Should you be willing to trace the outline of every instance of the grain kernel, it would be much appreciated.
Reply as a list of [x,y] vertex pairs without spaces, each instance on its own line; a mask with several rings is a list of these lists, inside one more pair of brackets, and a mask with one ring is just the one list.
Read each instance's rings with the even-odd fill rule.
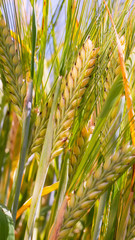
[[110,182],[111,180],[112,182],[114,178],[114,174],[111,174],[107,176],[106,179],[106,180]]
[[84,47],[86,51],[91,51],[93,47],[92,41],[88,38],[84,44]]
[[34,145],[42,145],[44,140],[44,138],[37,138],[34,143]]
[[69,89],[73,89],[74,85],[74,80],[73,82],[72,74],[68,74],[67,80]]
[[110,168],[111,162],[110,158],[108,158],[107,160],[106,158],[104,165],[104,169],[107,170]]
[[95,191],[91,193],[90,193],[88,197],[90,200],[97,198],[100,192],[101,191]]
[[14,94],[10,93],[10,97],[13,103],[18,105],[19,100]]
[[79,70],[80,69],[82,68],[82,61],[80,57],[80,56],[77,57],[76,66]]
[[13,42],[11,36],[7,36],[6,41],[5,39],[5,43],[8,45],[11,45]]
[[78,218],[82,215],[83,211],[84,210],[78,210],[73,213],[73,218]]
[[85,77],[91,76],[90,75],[92,72],[94,68],[94,67],[90,68],[85,71]]
[[99,50],[99,48],[94,48],[92,51],[91,58],[93,58],[98,54]]
[[46,129],[42,129],[40,132],[40,137],[44,136],[46,132]]
[[102,171],[102,166],[100,166],[96,171],[94,175],[95,178],[98,179],[101,177]]
[[114,171],[117,173],[119,173],[122,167],[123,166],[119,165],[114,167]]
[[81,203],[80,207],[83,209],[90,207],[90,201],[86,201],[82,203]]
[[9,31],[7,27],[6,26],[3,30],[3,32],[2,32],[5,37],[8,35]]
[[115,152],[114,155],[113,155],[111,160],[114,162],[118,161],[119,157],[119,152]]
[[115,70],[115,74],[118,75],[121,73],[121,66],[119,65]]
[[13,64],[17,65],[19,61],[17,53],[15,56],[14,54],[13,60]]
[[82,183],[79,187],[78,191],[76,192],[78,193],[76,193],[79,198],[83,195],[84,187],[84,183]]
[[63,123],[63,129],[67,129],[67,128],[71,127],[71,126],[73,122],[73,118],[71,119],[69,119]]
[[64,237],[69,233],[69,229],[64,229],[62,230],[61,230],[58,236],[58,237],[63,239],[63,237]]
[[9,83],[12,83],[13,82],[13,78],[9,75],[8,76],[7,74],[6,79]]
[[73,148],[73,151],[76,156],[78,156],[80,153],[80,148],[79,147],[75,145]]
[[19,75],[20,75],[22,70],[22,67],[19,63],[15,69],[15,73]]
[[82,47],[80,51],[80,55],[83,61],[85,59],[86,55],[86,53],[84,47]]
[[70,110],[67,114],[67,117],[70,118],[74,117],[75,113],[75,109]]
[[71,161],[72,165],[76,164],[77,163],[77,159],[75,155],[72,155],[71,157]]
[[0,21],[0,27],[4,28],[6,26],[5,22],[3,18],[1,18]]
[[82,99],[80,98],[76,99],[72,102],[72,107],[78,107]]
[[61,116],[59,108],[57,108],[56,113],[56,119],[59,120],[60,120]]
[[108,184],[108,182],[104,182],[102,183],[97,186],[98,191],[99,190],[104,190]]
[[60,139],[66,137],[70,136],[69,135],[69,130],[64,130],[66,131],[62,131],[59,136],[60,136]]
[[83,87],[84,87],[88,84],[89,80],[89,77],[85,78],[82,80],[82,81],[80,86]]
[[62,96],[60,100],[60,107],[61,109],[65,107],[65,100],[63,96]]
[[64,92],[64,96],[67,104],[69,100],[69,95],[70,97],[69,92],[68,86],[66,86]]
[[79,147],[82,147],[84,145],[84,141],[83,137],[79,137],[77,140],[77,145],[78,143]]
[[41,145],[37,145],[39,146],[35,146],[31,148],[31,153],[40,152],[41,150]]
[[88,129],[85,127],[84,127],[81,132],[83,137],[88,137],[89,135]]
[[60,148],[62,147],[66,140],[67,139],[62,139],[58,141],[57,142],[55,145],[55,149]]
[[21,115],[21,111],[19,106],[17,105],[13,105],[13,107],[16,113],[19,113],[17,114]]
[[84,94],[86,90],[86,88],[82,88],[79,90],[78,97],[82,97],[83,93]]
[[96,60],[96,58],[92,58],[94,59],[90,59],[88,63],[88,68],[90,68],[95,64]]
[[51,159],[53,159],[61,154],[63,150],[63,148],[59,148],[59,149],[53,152],[51,156]]
[[73,226],[75,221],[74,219],[69,221],[65,224],[66,229],[67,228],[69,228]]
[[74,204],[75,206],[75,200],[76,202],[74,191],[71,195],[71,197],[68,203],[69,207],[72,208],[73,208]]
[[93,183],[93,175],[92,175],[87,179],[86,184],[87,189],[88,188],[92,188],[91,187]]
[[16,55],[14,54],[16,53],[14,44],[10,46],[9,51],[12,56]]
[[75,65],[72,69],[72,73],[71,71],[73,79],[76,80],[78,76],[78,72],[76,67]]

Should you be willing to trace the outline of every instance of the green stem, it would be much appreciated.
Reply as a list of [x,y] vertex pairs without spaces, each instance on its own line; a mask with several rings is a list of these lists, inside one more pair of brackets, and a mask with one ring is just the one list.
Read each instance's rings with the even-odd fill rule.
[[28,84],[28,88],[27,93],[25,100],[24,107],[23,119],[22,137],[22,142],[20,158],[19,165],[17,180],[17,184],[15,188],[15,196],[13,206],[13,217],[14,223],[15,225],[17,209],[18,205],[18,201],[20,192],[21,184],[23,173],[25,161],[26,151],[27,151],[28,139],[29,130],[30,120],[31,111],[32,101],[32,97],[33,83],[31,80]]
[[52,207],[52,209],[48,223],[46,225],[45,230],[43,234],[42,239],[47,240],[49,232],[53,223],[54,222],[57,215],[58,210],[62,203],[66,192],[67,186],[68,177],[69,161],[69,150],[65,155],[65,156],[62,163],[60,178],[59,183],[59,189],[58,187],[56,198]]
[[93,240],[98,240],[99,238],[100,231],[103,219],[103,215],[105,206],[108,193],[108,190],[101,196],[100,201],[98,211],[96,219],[96,222],[93,235]]
[[27,225],[24,239],[27,240],[28,240],[32,233],[33,225],[34,227],[35,216],[37,209],[38,204],[41,198],[41,195],[44,184],[48,170],[50,157],[51,154],[52,144],[54,126],[54,117],[55,111],[57,104],[57,99],[58,99],[61,82],[61,78],[58,80],[55,92],[54,99],[52,106],[48,124],[47,127],[45,138],[43,146],[38,168],[35,185],[31,204],[30,213]]

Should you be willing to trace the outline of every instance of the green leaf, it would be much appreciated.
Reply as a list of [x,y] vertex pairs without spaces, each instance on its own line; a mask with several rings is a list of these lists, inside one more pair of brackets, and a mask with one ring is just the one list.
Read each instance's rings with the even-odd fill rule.
[[[31,111],[32,103],[32,98],[33,82],[29,80],[27,90],[27,94],[25,100],[25,102],[23,112],[23,121],[22,136],[21,151],[20,156],[20,160],[18,165],[17,174],[17,180],[15,185],[13,189],[13,196],[15,192],[15,195],[14,200],[12,208],[13,208],[13,215],[14,223],[16,220],[16,216],[18,205],[19,196],[20,192],[22,179],[23,175],[25,160],[28,144],[28,138],[30,122]],[[11,204],[10,200],[9,199],[9,204]]]
[[0,239],[3,240],[13,240],[15,239],[14,230],[14,225],[11,213],[10,212],[5,206],[0,204]]
[[129,213],[130,215],[130,209],[133,199],[133,192],[130,192],[130,194],[125,207],[122,215],[119,227],[117,231],[116,240],[125,240],[126,231],[128,222],[128,220],[130,216]]
[[48,171],[49,163],[51,152],[53,135],[54,127],[54,114],[56,109],[58,97],[59,95],[60,87],[62,79],[60,77],[57,82],[57,85],[55,91],[54,98],[48,123],[45,137],[41,155],[40,160],[40,161],[37,173],[35,185],[33,194],[29,217],[25,234],[25,238],[23,239],[28,239],[30,235],[31,236],[34,224],[35,216],[39,202],[40,200],[43,187],[46,177]]
[[48,0],[46,1],[44,0],[43,3],[43,18],[44,20],[43,31],[41,39],[41,43],[40,47],[39,56],[38,66],[36,82],[35,81],[36,87],[36,96],[35,94],[36,99],[36,103],[38,103],[39,97],[41,93],[40,89],[41,81],[42,83],[43,70],[45,54],[46,48],[47,36],[47,32],[48,16],[49,6],[49,2]]
[[48,223],[46,226],[46,232],[45,230],[44,235],[47,237],[45,238],[42,239],[47,239],[47,238],[49,232],[49,228],[50,229],[52,225],[55,220],[55,218],[57,215],[58,210],[61,205],[65,195],[67,186],[68,176],[69,160],[69,152],[67,152],[64,157],[62,165],[60,178],[59,183],[60,183],[59,186],[56,197],[54,201],[54,203],[52,207],[51,215]]
[[120,197],[120,191],[118,192],[117,193],[112,202],[110,212],[109,219],[108,223],[107,232],[105,236],[105,239],[103,240],[113,239],[113,235],[116,219],[118,209],[118,205]]
[[32,80],[34,76],[34,55],[35,51],[36,39],[36,25],[35,12],[35,8],[33,5],[33,10],[32,25],[32,50],[31,65],[31,76]]
[[109,191],[106,191],[101,197],[100,199],[98,211],[95,224],[93,236],[93,240],[98,240],[99,238],[100,231],[103,219],[104,208],[105,208],[106,203],[107,195],[109,195]]

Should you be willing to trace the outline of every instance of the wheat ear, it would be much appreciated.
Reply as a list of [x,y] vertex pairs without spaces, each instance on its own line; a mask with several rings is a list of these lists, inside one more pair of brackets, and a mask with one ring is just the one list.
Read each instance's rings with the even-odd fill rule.
[[86,148],[88,141],[90,137],[93,132],[94,128],[94,126],[89,126],[89,121],[88,124],[84,127],[82,129],[79,133],[75,141],[71,150],[69,165],[69,179],[71,179],[75,172],[78,165],[79,165],[82,155],[84,152]]
[[6,87],[5,89],[8,95],[8,96],[12,103],[14,109],[18,116],[21,117],[23,106],[23,102],[25,95],[26,90],[25,89],[25,83],[23,83],[22,71],[22,67],[18,51],[15,48],[15,43],[12,38],[10,32],[10,31],[2,16],[0,18],[0,66],[1,76],[3,80],[6,80]]
[[[112,75],[113,74],[113,82],[121,73],[121,71],[120,62],[117,50],[116,48],[111,56],[111,52],[109,56],[110,60],[107,66],[107,75],[104,86],[104,100],[106,100],[108,93],[111,87],[111,83]],[[120,39],[120,40],[122,47],[123,54],[126,55],[124,54],[125,52],[125,38],[123,35]],[[113,71],[113,73],[112,73],[111,71]],[[114,69],[115,67],[115,71]]]
[[63,150],[64,145],[68,140],[70,136],[70,130],[73,124],[74,119],[76,112],[77,109],[81,102],[83,96],[86,90],[86,87],[89,83],[90,78],[89,78],[94,68],[95,63],[96,59],[96,56],[99,50],[97,47],[97,49],[93,48],[93,44],[90,39],[91,38],[88,38],[80,50],[75,63],[68,75],[64,78],[61,87],[61,94],[59,99],[59,103],[57,107],[56,115],[55,120],[56,124],[53,141],[53,147],[51,155],[51,159],[52,159],[58,156]]
[[41,151],[45,135],[48,121],[50,112],[51,109],[53,96],[50,96],[49,100],[45,105],[43,108],[42,112],[39,112],[37,115],[36,121],[35,124],[35,128],[33,134],[32,143],[30,147],[29,154],[29,156],[34,153],[38,153],[38,155]]
[[[56,112],[55,117],[55,131],[53,141],[53,147],[52,151],[51,158],[52,159],[56,157],[62,153],[65,142],[69,139],[70,133],[71,128],[73,123],[76,110],[80,103],[85,92],[87,86],[89,82],[89,77],[93,71],[96,59],[96,56],[99,50],[98,48],[94,48],[90,38],[88,38],[80,50],[75,63],[68,75],[62,80],[61,91],[59,101]],[[44,111],[43,115],[39,116],[37,120],[37,125],[36,129],[34,133],[34,140],[31,146],[30,152],[33,153],[37,152],[40,153],[42,148],[43,142],[45,135],[51,106],[52,98],[47,104]]]
[[59,235],[58,239],[62,239],[67,237],[72,229],[80,218],[86,213],[88,209],[91,209],[97,199],[106,191],[108,187],[122,175],[135,161],[135,148],[131,146],[126,145],[120,151],[115,153],[111,158],[106,159],[105,163],[103,167],[101,165],[96,171],[96,172],[89,177],[88,178],[85,183],[82,183],[77,191],[71,194],[70,199],[68,203],[68,207],[66,213],[65,211],[64,219]]

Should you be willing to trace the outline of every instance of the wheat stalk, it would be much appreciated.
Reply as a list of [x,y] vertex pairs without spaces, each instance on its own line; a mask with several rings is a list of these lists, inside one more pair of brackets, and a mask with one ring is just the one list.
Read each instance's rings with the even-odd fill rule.
[[70,130],[73,124],[74,118],[76,114],[76,111],[81,102],[83,96],[86,90],[87,83],[88,85],[89,83],[89,77],[93,71],[96,59],[96,56],[99,50],[100,49],[94,49],[91,41],[89,37],[80,50],[75,63],[68,75],[66,77],[63,81],[61,87],[61,94],[59,99],[59,103],[57,107],[56,116],[56,129],[54,134],[53,143],[53,147],[51,155],[51,159],[55,158],[57,156],[61,153],[62,153],[65,142],[67,142],[70,136]]
[[72,193],[69,200],[68,205],[67,211],[65,212],[64,219],[59,235],[58,239],[62,239],[68,236],[70,232],[77,222],[87,211],[89,209],[93,206],[95,202],[107,188],[123,174],[135,161],[135,151],[134,147],[130,146],[124,146],[123,149],[119,150],[119,152],[117,152],[110,158],[106,159],[105,163],[103,167],[101,165],[96,171],[96,172],[89,177],[88,178],[85,183],[86,184],[82,183],[77,191]]
[[[68,75],[62,80],[61,91],[60,97],[55,116],[55,131],[53,139],[53,147],[51,155],[51,159],[53,159],[62,153],[64,147],[65,141],[66,143],[70,136],[70,130],[73,124],[74,119],[76,110],[80,103],[85,92],[87,86],[89,82],[89,77],[93,70],[96,59],[96,56],[99,50],[94,48],[90,38],[88,38],[80,50],[75,63]],[[45,135],[51,106],[52,98],[50,98],[50,102],[47,103],[43,112],[43,116],[39,116],[37,121],[38,123],[34,135],[33,142],[31,146],[30,152],[33,153],[37,152],[40,153],[42,148],[43,142]]]
[[3,80],[6,80],[6,85],[5,89],[8,95],[8,96],[12,103],[14,109],[18,116],[21,117],[22,113],[23,106],[23,102],[25,95],[26,89],[25,84],[23,81],[22,71],[22,67],[20,59],[19,54],[15,47],[15,43],[12,38],[8,27],[2,15],[0,18],[0,66],[1,76]]
[[[111,83],[113,79],[114,82],[116,78],[121,74],[121,70],[119,56],[118,57],[117,47],[112,54],[111,52],[109,55],[109,58],[110,60],[107,66],[107,76],[105,80],[104,87],[104,101],[106,100],[108,93],[111,87]],[[120,39],[120,42],[122,47],[123,55],[125,55],[125,38],[123,35]],[[115,67],[115,71],[114,69]]]
[[35,124],[35,127],[32,140],[32,145],[31,143],[29,155],[33,154],[34,153],[40,153],[42,148],[43,143],[46,131],[48,121],[51,108],[52,104],[52,100],[53,96],[52,95],[49,99],[49,100],[43,108],[43,111],[38,113]]

